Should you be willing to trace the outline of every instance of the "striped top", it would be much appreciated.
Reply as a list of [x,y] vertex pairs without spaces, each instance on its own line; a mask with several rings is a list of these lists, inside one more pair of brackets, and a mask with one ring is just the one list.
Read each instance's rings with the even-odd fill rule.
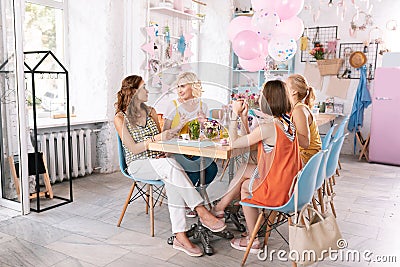
[[[139,143],[144,141],[159,133],[159,131],[156,124],[149,114],[146,115],[146,122],[145,126],[136,125],[138,126],[134,127],[131,125],[125,113],[123,113],[127,126],[129,132],[135,143]],[[161,152],[147,150],[137,154],[135,154],[128,149],[124,144],[122,144],[125,154],[125,160],[127,165],[128,165],[135,160],[151,158],[155,158],[161,154]]]

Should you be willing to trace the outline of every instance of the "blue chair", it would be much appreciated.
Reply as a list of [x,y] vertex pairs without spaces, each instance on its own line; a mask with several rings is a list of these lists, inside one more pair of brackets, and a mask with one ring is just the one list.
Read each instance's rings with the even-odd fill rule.
[[349,121],[349,115],[345,117],[339,125],[333,137],[333,140],[337,140],[339,138],[344,135],[344,131],[348,121]]
[[[332,144],[329,144],[327,148],[328,149],[322,150],[323,155],[319,168],[316,180],[316,184],[315,189],[317,191],[318,195],[318,199],[321,211],[321,213],[325,213],[325,205],[323,195],[323,187],[326,177],[326,170],[327,162],[330,152],[331,152]],[[312,201],[314,208],[317,209],[317,204],[314,196]]]
[[[119,158],[119,163],[120,169],[123,175],[133,180],[133,183],[130,189],[129,193],[127,197],[121,214],[117,225],[119,228],[127,208],[130,203],[141,197],[145,200],[146,204],[146,213],[147,215],[150,208],[150,233],[153,238],[154,234],[154,208],[158,201],[165,198],[163,191],[164,187],[164,183],[160,180],[151,180],[141,179],[138,177],[134,177],[130,175],[127,171],[127,165],[125,160],[125,156],[121,139],[117,133],[118,148]],[[132,197],[135,187],[137,190],[136,194]],[[157,197],[155,202],[154,199],[153,192]],[[147,186],[147,189],[144,188]]]
[[327,160],[326,169],[326,179],[328,179],[329,185],[330,186],[326,185],[326,190],[328,197],[328,202],[329,200],[331,206],[332,212],[336,218],[336,214],[333,201],[333,197],[334,195],[333,190],[332,179],[329,179],[333,177],[336,172],[339,157],[344,140],[348,133],[338,139],[333,141],[331,149],[329,156]]
[[[333,137],[333,140],[337,140],[339,138],[344,135],[344,131],[349,120],[349,115],[347,115],[342,121],[340,124]],[[341,169],[341,164],[339,158],[338,160],[338,168],[336,169],[336,173],[339,177],[340,176],[339,169]],[[332,177],[333,183],[334,184],[336,184],[334,176]]]
[[331,126],[331,127],[325,135],[325,136],[322,141],[322,150],[323,150],[327,149],[332,140],[332,135],[334,130],[337,125],[338,124],[335,124]]
[[[265,248],[271,231],[275,229],[282,238],[288,243],[288,242],[276,228],[290,218],[289,214],[295,212],[295,194],[293,193],[286,204],[276,207],[260,206],[241,201],[240,204],[244,206],[252,207],[262,209],[257,220],[254,230],[252,233],[244,256],[241,265],[244,265],[254,241],[261,226],[261,223],[264,216],[264,210],[269,210],[271,211],[265,220],[267,223],[267,228],[265,236],[263,249]],[[310,203],[314,194],[317,176],[319,168],[323,155],[327,151],[320,151],[312,157],[298,174],[297,177],[298,195],[297,210],[299,211],[306,205]],[[280,220],[276,223],[274,223],[276,217],[278,213],[282,214],[284,219]]]

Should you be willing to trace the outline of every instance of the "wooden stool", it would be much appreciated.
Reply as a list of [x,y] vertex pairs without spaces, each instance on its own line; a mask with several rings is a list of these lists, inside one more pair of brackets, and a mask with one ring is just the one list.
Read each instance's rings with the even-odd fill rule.
[[360,132],[356,132],[356,135],[357,141],[361,147],[360,155],[359,156],[359,160],[361,160],[364,156],[366,160],[369,161],[368,152],[369,143],[370,139],[370,135],[369,133],[366,139],[364,139],[361,132],[359,131]]
[[[38,161],[37,165],[38,169],[38,174],[43,174],[43,178],[46,190],[44,191],[40,191],[39,193],[35,192],[36,193],[30,193],[30,200],[38,197],[46,197],[53,198],[53,193],[48,173],[47,166],[44,154],[40,151],[38,154]],[[9,156],[8,158],[11,172],[13,177],[14,182],[19,202],[20,200],[20,194],[19,171],[19,162],[14,162],[14,156]],[[35,153],[28,153],[28,175],[36,175],[35,157]]]

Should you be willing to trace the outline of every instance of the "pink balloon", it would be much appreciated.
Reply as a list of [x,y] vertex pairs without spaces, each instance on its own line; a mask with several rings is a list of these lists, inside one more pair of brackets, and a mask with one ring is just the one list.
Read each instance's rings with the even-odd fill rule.
[[290,18],[298,14],[302,11],[304,4],[304,0],[277,0],[276,7],[276,11],[282,21]]
[[263,43],[262,39],[258,36],[258,34],[252,31],[246,30],[237,34],[232,43],[232,47],[237,56],[246,60],[250,60],[260,56],[263,51]]
[[250,30],[256,32],[256,30],[252,24],[251,23],[251,17],[243,16],[238,16],[231,21],[228,27],[228,32],[229,40],[233,41],[236,36],[238,33],[246,30]]
[[302,35],[304,31],[304,24],[302,20],[296,16],[295,16],[291,18],[283,21],[279,24],[273,34],[274,35],[281,35],[285,34],[289,36],[295,40],[298,40]]
[[253,72],[261,70],[265,67],[265,59],[260,57],[258,57],[251,60],[247,60],[240,58],[239,59],[239,63],[242,68],[248,71]]
[[251,0],[252,7],[254,11],[259,11],[263,9],[263,10],[274,11],[276,6],[276,0]]
[[269,55],[268,50],[268,41],[266,39],[262,39],[263,47],[263,51],[262,49],[261,56],[259,57],[263,58],[265,58]]

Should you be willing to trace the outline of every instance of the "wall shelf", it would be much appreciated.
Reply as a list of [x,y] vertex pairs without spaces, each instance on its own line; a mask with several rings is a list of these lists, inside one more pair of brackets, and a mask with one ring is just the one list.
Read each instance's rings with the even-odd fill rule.
[[[287,69],[278,69],[276,70],[271,70],[268,72],[273,73],[287,73],[290,71]],[[245,70],[240,70],[234,69],[233,72],[239,72],[250,73],[254,73],[256,72],[252,72]],[[265,70],[261,70],[258,72],[265,72]]]
[[168,15],[174,17],[178,17],[182,19],[191,20],[203,20],[203,18],[196,15],[189,14],[181,11],[170,8],[164,7],[151,7],[149,10],[152,12],[156,12],[161,14]]

